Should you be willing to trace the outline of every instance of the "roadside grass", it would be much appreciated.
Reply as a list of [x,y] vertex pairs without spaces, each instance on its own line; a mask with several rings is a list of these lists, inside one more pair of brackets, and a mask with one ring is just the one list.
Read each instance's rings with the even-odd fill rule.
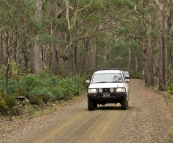
[[[172,117],[173,115],[173,84],[167,86],[167,87],[166,91],[159,91],[158,80],[156,77],[154,80],[155,85],[154,83],[154,86],[151,86],[147,84],[145,86],[149,88],[152,88],[153,91],[157,93],[162,95],[165,99],[165,101],[170,108],[172,113]],[[168,133],[168,143],[173,143],[173,130],[169,130]]]
[[173,130],[170,130],[168,133],[168,143],[173,143]]
[[83,92],[79,95],[81,96],[76,96],[70,100],[67,100],[69,101],[63,100],[57,101],[53,103],[51,103],[43,109],[39,110],[34,110],[33,115],[32,113],[27,116],[30,118],[35,118],[47,115],[53,113],[55,113],[57,111],[61,110],[61,109],[69,106],[81,100],[85,99],[86,95],[86,94],[87,93]]
[[[167,99],[168,104],[171,109],[172,115],[173,113],[173,85],[169,85],[167,88],[167,90],[165,94]],[[169,130],[168,133],[168,143],[173,143],[173,130]]]

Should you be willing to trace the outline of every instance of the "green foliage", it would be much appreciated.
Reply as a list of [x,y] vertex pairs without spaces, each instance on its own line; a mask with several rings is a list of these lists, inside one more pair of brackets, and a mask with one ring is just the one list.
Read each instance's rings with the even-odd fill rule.
[[36,113],[35,109],[31,106],[30,105],[28,112],[30,118],[34,118]]
[[132,71],[130,71],[130,78],[137,79],[143,79],[143,73],[141,72],[136,73]]
[[158,53],[158,47],[154,47],[152,50],[154,56],[155,55]]
[[5,81],[4,76],[3,78],[0,74],[0,93],[3,93],[4,89],[4,83]]
[[[23,96],[27,98],[30,102],[33,107],[41,107],[41,108],[49,102],[54,102],[58,100],[69,100],[73,98],[75,96],[77,96],[81,93],[79,92],[83,90],[86,88],[85,85],[85,78],[81,77],[77,77],[75,76],[71,78],[65,78],[54,76],[52,74],[49,70],[45,70],[36,75],[30,75],[22,77],[23,76],[16,76],[18,77],[13,76],[9,79],[8,94],[5,95],[1,93],[5,92],[4,91],[4,84],[5,78],[4,76],[0,76],[0,88],[0,112],[2,112],[5,114],[11,115],[15,115],[17,116],[23,114],[23,109],[17,106],[17,101],[16,97],[19,96]],[[34,109],[32,107],[30,111],[29,112],[29,116],[34,118],[35,114]]]
[[35,77],[37,76],[26,76],[23,81],[23,85],[27,92],[31,91],[35,86],[40,86],[40,81]]
[[21,81],[18,81],[18,78],[17,80],[11,79],[9,79],[8,90],[8,94],[15,94],[22,85]]
[[2,94],[0,94],[0,112],[7,113],[8,106],[7,105],[7,104],[4,99]]
[[118,62],[123,60],[123,58],[119,56],[117,56],[116,58],[115,56],[115,61],[117,61]]
[[89,14],[86,18],[87,20],[96,21],[100,21],[101,20],[99,15],[94,13]]
[[167,86],[167,90],[170,95],[173,95],[173,84],[171,84]]
[[125,34],[129,31],[125,28],[123,27],[118,27],[116,30],[116,35],[120,35]]
[[53,96],[50,90],[45,88],[41,89],[42,88],[35,87],[34,89],[30,91],[27,97],[28,97],[32,105],[33,104],[38,105],[42,105],[42,103],[48,104],[47,103],[47,102],[52,101],[56,100],[55,99],[55,98],[54,94]]
[[16,104],[16,99],[14,95],[13,95],[8,94],[4,96],[4,101],[5,101],[7,106],[8,106],[9,109],[12,109]]
[[149,31],[148,34],[149,35],[156,39],[157,37],[157,31],[153,29],[154,30]]
[[54,36],[46,33],[44,33],[40,36],[39,43],[43,44],[50,43],[54,43],[56,40]]
[[168,143],[172,143],[173,141],[173,130],[169,130],[168,135]]
[[13,95],[8,94],[6,95],[0,93],[0,112],[2,112],[4,114],[9,115],[13,115],[17,116],[22,114],[23,112],[23,110],[19,107],[16,106],[16,97]]
[[23,109],[21,107],[15,106],[11,109],[10,113],[11,115],[18,116],[23,114]]

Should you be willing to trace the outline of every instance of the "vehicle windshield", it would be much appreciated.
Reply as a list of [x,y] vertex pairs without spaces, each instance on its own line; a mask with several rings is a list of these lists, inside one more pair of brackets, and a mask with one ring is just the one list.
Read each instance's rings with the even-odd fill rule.
[[92,83],[122,83],[123,81],[122,75],[119,73],[98,73],[100,74],[95,74],[92,79]]

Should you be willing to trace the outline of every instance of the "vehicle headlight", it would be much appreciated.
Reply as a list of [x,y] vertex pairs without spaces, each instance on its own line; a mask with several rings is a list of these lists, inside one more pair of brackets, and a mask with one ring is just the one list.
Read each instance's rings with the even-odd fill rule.
[[125,92],[127,90],[124,88],[118,88],[117,87],[116,92]]
[[94,94],[97,93],[97,89],[93,89],[95,88],[91,89],[88,89],[88,93]]
[[104,89],[100,88],[97,90],[101,93],[104,91],[102,90]]
[[110,92],[114,92],[114,88],[110,88]]

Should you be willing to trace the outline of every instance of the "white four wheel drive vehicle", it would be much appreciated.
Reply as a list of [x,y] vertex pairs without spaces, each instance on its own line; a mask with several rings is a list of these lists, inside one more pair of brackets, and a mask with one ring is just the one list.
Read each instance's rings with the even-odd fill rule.
[[128,84],[129,80],[125,79],[123,72],[121,69],[111,69],[107,70],[99,70],[94,72],[92,77],[91,81],[87,80],[85,81],[90,84],[88,88],[88,94],[87,92],[88,102],[88,110],[94,110],[95,107],[96,109],[98,104],[104,105],[108,103],[120,103],[121,105],[121,109],[126,110],[127,110],[128,106],[129,95],[129,91]]
[[123,71],[125,79],[129,80],[130,82],[130,76],[128,71]]

